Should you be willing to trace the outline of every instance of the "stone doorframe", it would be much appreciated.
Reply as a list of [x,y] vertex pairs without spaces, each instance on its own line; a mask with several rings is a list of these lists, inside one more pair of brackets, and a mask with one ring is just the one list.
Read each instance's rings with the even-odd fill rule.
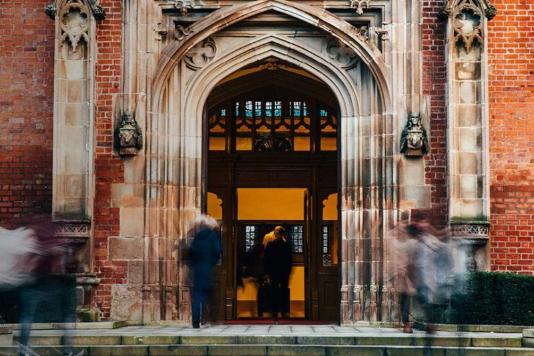
[[[421,99],[420,30],[420,5],[418,0],[375,0],[367,8],[382,11],[382,22],[366,33],[311,1],[262,0],[247,2],[237,1],[232,5],[212,5],[220,8],[187,27],[174,26],[168,14],[174,9],[174,1],[123,0],[123,66],[121,92],[113,101],[117,122],[123,113],[132,113],[144,133],[146,143],[136,156],[124,160],[124,182],[111,185],[113,204],[120,212],[120,236],[110,237],[110,260],[128,261],[133,272],[126,285],[112,285],[111,318],[144,321],[171,319],[186,321],[190,319],[189,291],[184,267],[176,247],[182,247],[189,222],[200,210],[205,181],[203,154],[203,112],[207,96],[222,78],[249,64],[270,58],[289,62],[322,80],[335,94],[340,108],[341,166],[341,317],[342,324],[359,321],[390,320],[395,318],[395,297],[388,284],[385,233],[397,222],[401,210],[427,207],[423,160],[407,162],[399,156],[398,138],[408,112],[425,112],[425,105]],[[311,26],[320,36],[306,39],[285,35],[277,29],[234,46],[227,39],[230,26],[267,12],[282,14]],[[351,60],[350,66],[324,48],[345,49]],[[111,251],[114,246],[133,246],[122,254]],[[350,9],[350,2],[334,1],[336,7]]]

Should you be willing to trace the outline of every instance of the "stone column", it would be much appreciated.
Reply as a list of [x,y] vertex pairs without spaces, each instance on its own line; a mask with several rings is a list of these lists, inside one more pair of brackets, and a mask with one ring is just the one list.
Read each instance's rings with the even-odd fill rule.
[[[449,127],[448,131],[449,165],[449,217],[452,230],[456,237],[473,246],[473,254],[477,256],[478,266],[472,266],[478,269],[486,269],[485,258],[487,245],[489,218],[488,150],[487,103],[487,55],[485,35],[487,23],[486,18],[489,8],[485,8],[482,3],[474,0],[453,1],[444,11],[448,17],[448,88],[449,102],[448,115]],[[494,16],[493,11],[488,14]]]

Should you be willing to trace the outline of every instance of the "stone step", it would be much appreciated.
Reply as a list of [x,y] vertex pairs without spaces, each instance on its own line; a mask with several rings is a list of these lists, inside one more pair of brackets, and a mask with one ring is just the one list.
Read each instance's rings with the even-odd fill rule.
[[[226,336],[204,335],[182,335],[178,336],[168,335],[82,335],[71,336],[73,345],[101,346],[108,345],[221,345],[229,344],[250,345],[350,345],[407,346],[423,346],[429,344],[434,346],[455,347],[482,347],[515,348],[523,346],[521,337],[457,336],[421,335],[384,336],[278,336],[270,335],[266,336],[250,335],[237,336],[233,335]],[[30,341],[30,345],[62,345],[62,335],[33,335]],[[19,337],[15,337],[16,342]]]
[[[436,356],[534,356],[534,349],[519,348],[469,347],[464,348],[435,346],[431,348],[420,346],[339,345],[255,345],[230,344],[226,345],[105,345],[81,347],[75,347],[75,352],[84,356],[161,356],[166,355],[205,356],[221,356],[225,355],[236,356],[259,356],[263,355],[276,356],[287,356],[291,355],[300,356],[335,356],[348,355],[371,356],[425,356],[429,355]],[[62,347],[48,346],[36,346],[31,349],[39,356],[54,356],[62,354]],[[0,356],[17,356],[17,346],[0,347]]]

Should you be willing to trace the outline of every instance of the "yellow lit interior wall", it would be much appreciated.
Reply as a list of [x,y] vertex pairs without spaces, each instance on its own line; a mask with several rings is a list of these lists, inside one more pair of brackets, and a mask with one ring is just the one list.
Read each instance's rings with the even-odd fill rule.
[[304,206],[305,188],[240,188],[237,190],[238,200],[238,220],[263,220],[267,221],[304,220]]
[[[327,199],[323,201],[323,221],[327,222],[330,221],[337,221],[338,217],[338,213],[337,204],[338,204],[337,193],[329,195]],[[338,234],[337,227],[335,224],[332,233],[332,237],[330,248],[330,253],[332,257],[332,263],[337,266],[338,260],[338,253],[337,255],[338,247]]]
[[215,219],[220,221],[220,219],[221,221],[223,216],[222,207],[222,201],[216,194],[209,192],[208,191],[207,198],[207,214],[211,216]]

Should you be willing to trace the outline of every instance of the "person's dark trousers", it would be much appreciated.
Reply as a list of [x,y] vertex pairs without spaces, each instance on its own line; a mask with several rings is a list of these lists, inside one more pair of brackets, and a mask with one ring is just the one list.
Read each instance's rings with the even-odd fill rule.
[[43,293],[47,292],[42,289],[45,288],[42,280],[39,279],[32,283],[21,287],[19,292],[20,306],[20,321],[21,327],[19,339],[20,347],[20,356],[30,354],[27,351],[32,324],[37,306],[43,297]]
[[409,321],[410,303],[410,296],[406,293],[401,293],[400,296],[401,317],[401,322],[405,325],[410,322]]
[[206,292],[203,290],[197,288],[193,288],[192,293],[192,317],[193,327],[197,328],[199,327],[202,313],[202,308],[205,302],[206,296]]

